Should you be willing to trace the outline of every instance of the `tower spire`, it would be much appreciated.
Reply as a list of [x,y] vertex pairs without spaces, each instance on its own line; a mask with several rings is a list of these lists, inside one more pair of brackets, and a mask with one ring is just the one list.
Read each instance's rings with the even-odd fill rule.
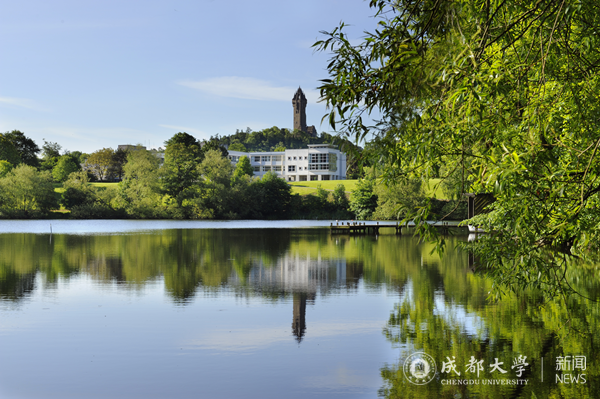
[[305,132],[307,131],[306,120],[306,109],[307,101],[305,96],[300,86],[299,87],[292,100],[294,111],[294,124],[293,126],[294,130],[299,130]]

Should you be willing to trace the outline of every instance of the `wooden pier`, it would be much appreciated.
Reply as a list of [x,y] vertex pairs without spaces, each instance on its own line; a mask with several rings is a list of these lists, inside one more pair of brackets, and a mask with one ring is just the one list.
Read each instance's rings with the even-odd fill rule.
[[[330,223],[330,230],[331,234],[367,235],[379,235],[379,229],[384,228],[395,228],[395,235],[401,235],[401,228],[415,228],[414,224],[404,225],[400,225],[399,223],[387,224],[381,224],[378,222],[375,224],[367,224],[363,222],[343,222],[334,224]],[[447,221],[439,224],[432,224],[431,226],[439,230],[441,234],[445,235],[450,233],[451,227],[455,232],[463,230],[463,231],[468,232],[466,228],[448,224]]]
[[379,224],[379,222],[376,224],[370,224],[368,225],[363,222],[346,222],[346,224],[337,222],[335,226],[331,222],[330,229],[331,234],[339,234],[362,235],[379,235],[379,228],[394,228],[397,235],[401,235],[401,226],[399,223],[391,224]]

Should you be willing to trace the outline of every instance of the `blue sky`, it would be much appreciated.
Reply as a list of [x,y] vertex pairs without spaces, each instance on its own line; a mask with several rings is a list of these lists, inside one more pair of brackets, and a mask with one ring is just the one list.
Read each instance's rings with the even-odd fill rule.
[[140,144],[156,148],[178,131],[185,131],[202,140],[216,134],[227,135],[248,127],[256,131],[273,126],[292,128],[293,122],[291,98],[300,85],[308,97],[307,124],[316,126],[318,131],[332,131],[320,121],[326,110],[324,104],[317,103],[319,79],[327,78],[326,67],[330,54],[314,52],[310,45],[323,36],[318,31],[334,29],[342,20],[353,25],[349,31],[352,38],[361,39],[363,30],[372,30],[375,24],[367,0],[279,0],[111,1],[18,0],[1,2],[0,11],[0,132],[18,129],[42,146],[44,140],[58,142],[66,150],[89,152],[122,144]]

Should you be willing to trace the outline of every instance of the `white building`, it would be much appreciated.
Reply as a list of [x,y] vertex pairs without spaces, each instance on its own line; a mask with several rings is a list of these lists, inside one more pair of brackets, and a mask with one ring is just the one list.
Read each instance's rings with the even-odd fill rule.
[[267,172],[272,171],[287,181],[346,180],[346,154],[338,150],[336,146],[329,144],[316,144],[308,145],[308,149],[291,149],[284,152],[251,152],[229,151],[229,158],[234,165],[239,161],[240,157],[245,156],[249,157],[251,164],[254,169],[254,175],[261,177]]

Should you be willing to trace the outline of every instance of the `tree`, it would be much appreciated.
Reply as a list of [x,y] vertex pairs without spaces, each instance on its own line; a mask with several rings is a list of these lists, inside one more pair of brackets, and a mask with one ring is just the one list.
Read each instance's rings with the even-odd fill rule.
[[44,144],[42,148],[42,161],[40,167],[43,170],[52,171],[57,162],[61,155],[60,153],[62,148],[58,143],[54,142],[47,142],[44,138]]
[[63,185],[64,190],[61,195],[61,204],[67,209],[71,209],[77,206],[88,204],[93,204],[96,198],[96,190],[90,185],[87,173],[81,170],[70,173]]
[[125,210],[129,216],[141,218],[152,218],[164,216],[160,208],[161,202],[161,198],[159,174],[159,159],[150,152],[139,148],[138,150],[129,152],[127,158],[127,162],[123,168],[123,179],[119,184],[119,194],[117,202],[119,206]]
[[223,157],[227,157],[229,155],[227,150],[224,145],[220,142],[220,139],[218,135],[215,137],[211,137],[209,141],[204,141],[201,146],[203,154],[205,154],[212,150],[217,150],[221,153]]
[[218,150],[210,150],[205,155],[204,159],[198,168],[199,173],[202,178],[202,201],[203,215],[211,215],[211,218],[222,218],[229,209],[230,185],[233,172],[233,168],[229,160]]
[[81,167],[78,162],[78,159],[70,154],[67,154],[60,157],[57,163],[52,170],[52,175],[55,181],[64,182],[68,177],[72,173],[81,170]]
[[51,174],[47,171],[39,172],[34,168],[28,165],[21,164],[9,172],[4,178],[0,179],[0,203],[2,208],[9,212],[28,217],[37,212],[44,213],[57,206]]
[[351,211],[355,214],[356,219],[361,220],[366,220],[370,218],[377,206],[377,195],[373,193],[374,187],[374,180],[370,179],[362,179],[357,182],[355,189],[351,195],[349,207]]
[[397,179],[399,180],[386,184],[377,184],[374,188],[374,193],[378,196],[377,207],[373,215],[374,219],[391,220],[401,220],[408,214],[414,214],[420,207],[425,206],[425,194],[422,187],[422,181],[415,179]]
[[349,203],[348,198],[345,191],[345,186],[342,184],[338,184],[335,188],[332,194],[333,202],[334,206],[339,210],[347,211],[349,207]]
[[14,130],[5,133],[4,136],[12,143],[19,154],[21,161],[22,162],[30,166],[39,167],[40,163],[37,155],[40,151],[40,149],[34,141],[30,138],[26,137],[24,133],[18,130]]
[[249,158],[248,156],[244,156],[240,157],[237,163],[235,168],[234,175],[235,177],[248,176],[252,176],[254,175],[254,171]]
[[259,182],[255,183],[258,186],[260,194],[256,197],[259,199],[259,208],[262,212],[264,217],[276,219],[285,219],[288,215],[290,211],[291,199],[291,186],[287,184],[284,180],[278,177],[276,173],[271,171],[266,173]]
[[18,165],[21,161],[19,154],[17,150],[13,144],[5,135],[0,133],[0,160],[4,160],[14,166]]
[[165,162],[163,167],[162,186],[163,192],[171,196],[177,203],[180,208],[185,199],[193,196],[193,185],[198,182],[199,177],[198,166],[203,158],[203,153],[197,140],[187,133],[180,132],[165,142],[166,146],[165,155]]
[[[112,154],[111,165],[111,172],[117,179],[122,180],[123,176],[124,169],[123,168],[127,161],[129,152],[130,151],[122,149],[118,149]],[[139,147],[138,150],[142,150]]]
[[[425,179],[440,174],[440,166],[445,165],[448,176],[460,170],[460,192],[492,193],[496,200],[489,212],[470,221],[494,233],[477,240],[472,246],[483,266],[497,281],[496,287],[520,288],[533,285],[552,295],[570,290],[559,271],[568,255],[590,256],[589,248],[599,248],[600,161],[597,155],[600,132],[598,93],[600,89],[600,38],[596,33],[600,25],[600,10],[594,0],[566,4],[549,0],[509,2],[479,0],[468,2],[417,0],[372,0],[370,4],[380,21],[377,29],[357,45],[348,39],[344,22],[315,44],[317,50],[330,50],[334,53],[328,67],[329,78],[322,80],[319,92],[331,110],[326,117],[332,126],[359,140],[372,133],[379,137],[385,150],[381,152],[391,166],[386,173],[389,179],[402,174]],[[418,231],[431,239],[437,234],[427,223],[430,207],[426,206],[409,217],[416,221]],[[367,115],[380,112],[380,121],[371,124]]]
[[90,171],[100,180],[105,180],[111,176],[111,167],[113,164],[113,160],[114,150],[111,148],[105,148],[95,151],[94,153],[90,154],[82,168]]
[[245,146],[241,143],[239,141],[235,141],[230,145],[229,146],[228,150],[232,151],[247,152],[247,150]]

